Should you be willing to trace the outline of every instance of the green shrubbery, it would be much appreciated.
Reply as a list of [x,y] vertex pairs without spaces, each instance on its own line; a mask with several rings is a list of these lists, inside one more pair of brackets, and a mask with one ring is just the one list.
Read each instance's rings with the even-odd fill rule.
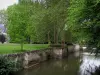
[[0,55],[0,75],[10,75],[18,70],[16,67],[16,62],[9,60],[5,57],[1,57]]

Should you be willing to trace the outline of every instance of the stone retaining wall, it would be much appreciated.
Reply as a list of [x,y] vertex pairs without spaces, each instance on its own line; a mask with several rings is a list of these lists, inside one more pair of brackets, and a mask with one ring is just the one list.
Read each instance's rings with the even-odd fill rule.
[[[7,58],[10,59],[16,62],[19,62],[21,66],[21,68],[28,68],[35,65],[40,63],[41,62],[45,61],[51,58],[57,59],[61,59],[66,56],[67,56],[67,52],[68,54],[67,49],[68,48],[61,49],[63,48],[46,48],[48,49],[39,50],[35,50],[27,52],[12,54],[5,54],[1,56],[9,57]],[[69,52],[74,51],[75,51],[76,46],[72,46],[68,47]]]

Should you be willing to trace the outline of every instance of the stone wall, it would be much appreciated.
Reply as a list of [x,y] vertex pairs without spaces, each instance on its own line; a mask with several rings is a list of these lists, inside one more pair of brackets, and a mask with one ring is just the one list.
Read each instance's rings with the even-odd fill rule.
[[[1,55],[6,57],[7,57],[7,58],[12,60],[16,62],[19,62],[21,66],[21,68],[28,68],[36,65],[40,63],[41,62],[45,61],[51,58],[58,59],[62,59],[62,58],[67,56],[68,52],[67,53],[67,48],[61,49],[63,48],[46,48],[48,49],[39,50],[35,50],[27,52],[13,54],[9,54]],[[75,45],[68,47],[69,52],[74,51],[76,47]]]
[[65,47],[64,49],[60,48],[53,48],[53,53],[52,51],[53,56],[52,54],[53,58],[58,59],[62,59],[62,58],[67,56],[67,49]]

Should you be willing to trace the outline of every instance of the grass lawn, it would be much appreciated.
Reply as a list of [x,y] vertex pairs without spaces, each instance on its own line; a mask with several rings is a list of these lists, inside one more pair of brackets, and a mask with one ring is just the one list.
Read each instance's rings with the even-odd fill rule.
[[[0,44],[0,54],[16,53],[21,52],[22,52],[21,49],[21,48],[20,44]],[[26,51],[33,50],[37,50],[41,49],[48,48],[48,44],[24,44],[24,51],[28,50]]]

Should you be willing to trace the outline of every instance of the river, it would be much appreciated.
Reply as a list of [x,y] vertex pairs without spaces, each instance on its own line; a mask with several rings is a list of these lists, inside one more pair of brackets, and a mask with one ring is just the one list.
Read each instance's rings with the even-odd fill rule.
[[95,66],[99,66],[100,64],[100,57],[97,57],[97,58],[93,55],[81,55],[80,57],[70,56],[67,58],[61,59],[63,60],[50,60],[42,63],[36,66],[30,68],[26,70],[24,70],[20,72],[19,72],[15,75],[90,75],[90,73],[88,72],[93,71],[91,72],[95,71]]

